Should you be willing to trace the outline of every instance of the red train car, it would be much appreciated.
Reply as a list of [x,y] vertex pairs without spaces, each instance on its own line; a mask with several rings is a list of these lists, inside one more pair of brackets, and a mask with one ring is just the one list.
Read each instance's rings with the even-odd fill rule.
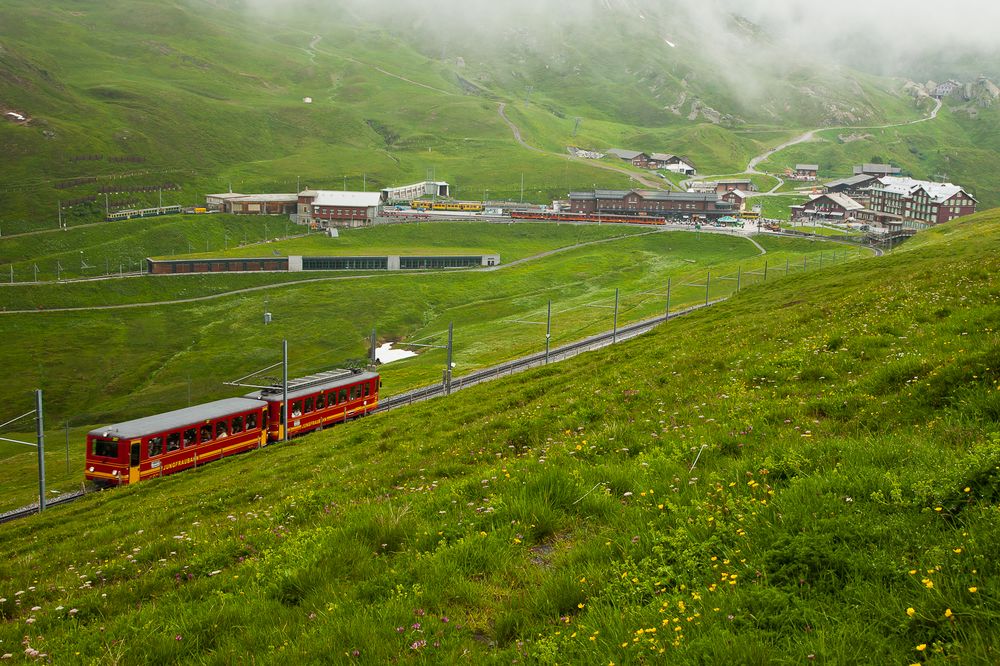
[[564,222],[585,222],[618,223],[653,225],[666,225],[666,219],[661,216],[652,216],[605,214],[600,215],[583,213],[552,212],[511,211],[510,215],[512,219],[525,219]]
[[[377,373],[343,370],[322,373],[290,381],[288,386],[289,416],[291,423],[288,433],[290,437],[365,415],[375,410],[378,405],[380,379]],[[268,434],[270,441],[280,441],[284,436],[282,413],[282,388],[273,387],[246,396],[267,403],[269,421]]]
[[112,425],[90,431],[87,437],[85,477],[101,485],[126,485],[151,477],[174,473],[227,456],[265,445],[267,441],[267,405],[262,401],[244,398],[230,398]]

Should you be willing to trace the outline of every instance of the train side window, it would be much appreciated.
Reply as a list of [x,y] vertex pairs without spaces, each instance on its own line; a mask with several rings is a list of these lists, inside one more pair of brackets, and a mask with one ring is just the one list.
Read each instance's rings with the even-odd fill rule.
[[219,439],[223,438],[228,437],[229,433],[229,423],[225,420],[221,420],[216,422],[216,438]]
[[183,436],[184,447],[193,446],[196,442],[196,428],[185,429]]
[[351,398],[355,400],[361,397],[362,392],[361,385],[354,385],[351,390]]
[[164,445],[163,438],[160,436],[149,438],[147,446],[148,453],[148,457],[155,457],[161,455],[164,450]]
[[212,440],[212,427],[210,423],[201,426],[200,431],[200,442],[204,443]]
[[322,392],[316,396],[316,403],[315,407],[317,411],[321,410],[325,408],[325,396]]
[[102,439],[94,439],[93,450],[95,456],[117,458],[119,449],[117,441]]
[[371,384],[367,381],[363,386],[364,392],[364,396],[367,397],[370,395],[371,391]]
[[302,401],[296,401],[292,403],[291,416],[294,418],[300,417],[302,414]]
[[304,404],[304,413],[309,413],[313,411],[314,400],[310,397],[305,399]]
[[342,403],[348,400],[348,392],[346,388],[340,389],[340,390],[338,403]]
[[255,412],[247,415],[246,422],[246,426],[247,430],[252,430],[257,428],[257,413]]
[[167,444],[166,448],[167,452],[170,452],[178,450],[181,448],[181,437],[179,432],[172,432],[167,435],[166,444]]
[[242,415],[233,417],[232,422],[232,434],[243,432],[244,428],[243,424],[244,422],[244,417]]

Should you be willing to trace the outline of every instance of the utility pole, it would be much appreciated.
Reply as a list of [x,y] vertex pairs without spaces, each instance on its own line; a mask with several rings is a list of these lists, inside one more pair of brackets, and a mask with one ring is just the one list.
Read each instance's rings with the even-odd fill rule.
[[738,266],[737,285],[737,293],[739,293],[741,289],[741,282],[742,266],[740,266],[739,268]]
[[371,333],[370,344],[370,365],[373,369],[376,365],[377,357],[376,349],[377,339],[376,334],[376,330],[377,329],[373,328]]
[[44,432],[43,409],[43,394],[41,389],[36,389],[36,411],[38,464],[39,484],[39,512],[45,511],[46,503],[46,499],[44,455]]
[[618,320],[619,298],[619,290],[620,289],[616,288],[615,295],[614,315],[613,322],[613,344],[617,343],[617,326]]
[[57,199],[58,211],[58,225],[60,229],[63,228],[62,216],[61,215],[62,210],[61,205],[61,200]]
[[68,476],[71,472],[70,463],[69,444],[70,436],[70,424],[68,419],[65,424],[66,442],[66,448],[65,452],[66,456],[66,472]]
[[283,433],[283,442],[288,442],[288,432],[290,425],[289,421],[288,396],[288,346],[287,339],[283,339],[282,385],[283,396],[282,405]]
[[707,277],[706,284],[706,290],[705,305],[708,306],[709,304],[709,295],[711,275],[709,270]]
[[671,290],[671,279],[669,276],[668,279],[666,298],[665,321],[669,320],[670,312]]
[[447,351],[447,357],[445,373],[445,391],[446,395],[450,395],[451,391],[453,346],[453,322],[449,322],[449,327]]
[[549,364],[549,358],[551,334],[551,298],[548,302],[546,330],[545,347],[545,364]]
[[768,262],[769,261],[765,260],[765,265],[763,275],[763,281],[766,282],[767,278],[768,266]]

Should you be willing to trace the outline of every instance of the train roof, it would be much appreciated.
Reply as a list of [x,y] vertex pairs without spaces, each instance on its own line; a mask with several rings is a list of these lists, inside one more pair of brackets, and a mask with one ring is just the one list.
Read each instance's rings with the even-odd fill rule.
[[117,437],[123,439],[129,439],[192,425],[213,419],[219,418],[262,407],[261,401],[244,397],[235,397],[216,401],[133,420],[107,426],[90,431],[89,435],[103,437]]
[[[288,382],[288,399],[293,399],[313,394],[319,391],[349,386],[362,381],[379,378],[378,373],[365,371],[343,370],[335,370],[295,379]],[[248,394],[247,398],[263,400],[281,400],[282,394],[282,388],[280,385]]]

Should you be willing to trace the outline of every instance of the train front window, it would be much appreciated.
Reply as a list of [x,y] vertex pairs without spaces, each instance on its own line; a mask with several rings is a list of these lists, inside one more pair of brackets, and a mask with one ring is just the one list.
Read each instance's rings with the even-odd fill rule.
[[95,439],[93,443],[93,451],[95,456],[103,457],[116,458],[118,457],[118,442],[116,441],[104,439]]
[[158,436],[159,437],[153,437],[148,440],[148,457],[155,457],[161,455],[164,449],[164,445],[163,438]]

